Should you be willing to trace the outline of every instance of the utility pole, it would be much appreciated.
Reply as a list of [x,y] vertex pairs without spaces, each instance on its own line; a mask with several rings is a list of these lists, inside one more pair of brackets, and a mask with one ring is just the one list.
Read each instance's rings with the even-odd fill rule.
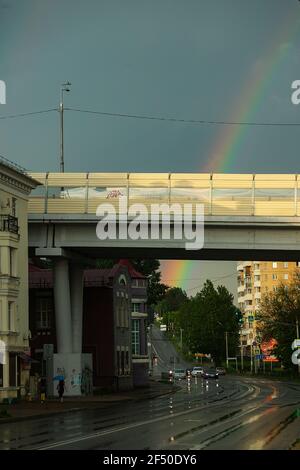
[[242,337],[240,337],[240,341],[241,355],[241,369],[243,372],[244,367],[243,360],[243,350]]
[[61,85],[60,106],[59,104],[60,122],[60,172],[64,173],[64,104],[63,100],[64,92],[70,92],[70,88],[71,84],[70,82],[66,82]]
[[183,337],[182,336],[183,330],[184,329],[180,328],[180,344],[181,350],[182,352],[183,344]]
[[229,364],[228,358],[229,354],[228,356],[228,333],[226,330],[225,334],[226,348],[226,361],[227,369]]
[[152,336],[152,324],[150,324],[149,329],[149,334],[150,350],[150,366],[151,376],[153,376],[153,353]]
[[[297,317],[296,322],[296,339],[299,339],[299,322]],[[300,362],[298,358],[298,373],[300,376]]]

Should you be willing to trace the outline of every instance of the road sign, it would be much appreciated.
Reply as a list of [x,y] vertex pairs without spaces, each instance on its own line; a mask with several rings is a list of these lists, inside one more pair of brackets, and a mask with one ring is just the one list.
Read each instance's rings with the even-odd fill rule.
[[264,362],[279,362],[279,359],[274,356],[264,356],[263,361]]
[[264,355],[262,354],[258,354],[254,357],[257,359],[264,359]]

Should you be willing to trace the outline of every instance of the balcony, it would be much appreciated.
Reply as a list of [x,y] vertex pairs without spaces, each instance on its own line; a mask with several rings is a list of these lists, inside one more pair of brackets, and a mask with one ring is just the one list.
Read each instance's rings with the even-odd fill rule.
[[254,287],[261,287],[261,281],[260,280],[256,280],[255,282],[254,280]]
[[244,298],[243,296],[244,301],[252,301],[253,299],[253,294],[251,293],[248,293],[244,294]]
[[255,299],[261,299],[261,292],[255,292],[255,296],[254,294]]
[[242,284],[238,286],[238,293],[240,293],[244,292],[245,288],[246,287]]
[[6,214],[4,215],[0,215],[0,231],[8,232],[16,234],[20,233],[19,232],[18,220],[16,217]]

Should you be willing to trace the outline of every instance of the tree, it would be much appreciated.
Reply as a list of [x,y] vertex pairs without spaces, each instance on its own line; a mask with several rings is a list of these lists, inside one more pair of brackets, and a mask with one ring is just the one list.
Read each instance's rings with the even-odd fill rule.
[[266,294],[262,300],[260,310],[257,316],[258,326],[258,331],[263,341],[268,341],[272,339],[276,340],[277,344],[274,348],[274,353],[282,362],[285,367],[289,369],[295,368],[291,361],[291,353],[292,355],[291,345],[296,337],[296,321],[300,322],[300,273],[296,272],[290,284],[286,285],[281,284],[276,291]]
[[158,303],[156,307],[156,311],[163,317],[163,321],[167,326],[167,330],[175,330],[179,328],[178,319],[178,311],[182,306],[182,305],[189,300],[185,291],[178,287],[173,287],[168,289],[165,293],[164,298]]
[[235,354],[239,339],[239,310],[234,306],[232,294],[223,286],[219,286],[215,289],[212,282],[207,280],[202,290],[187,302],[183,304],[178,313],[178,322],[185,332],[185,341],[190,351],[194,353],[198,352],[211,354],[216,364],[219,364],[226,356],[225,334],[228,333],[228,339],[229,353]]

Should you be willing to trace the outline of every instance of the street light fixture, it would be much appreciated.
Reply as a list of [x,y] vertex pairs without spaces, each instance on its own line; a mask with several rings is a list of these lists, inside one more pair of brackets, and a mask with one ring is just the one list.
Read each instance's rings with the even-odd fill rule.
[[59,107],[60,117],[60,172],[64,173],[64,103],[63,99],[64,95],[64,92],[70,92],[70,88],[71,84],[70,82],[66,82],[61,85],[60,103]]

